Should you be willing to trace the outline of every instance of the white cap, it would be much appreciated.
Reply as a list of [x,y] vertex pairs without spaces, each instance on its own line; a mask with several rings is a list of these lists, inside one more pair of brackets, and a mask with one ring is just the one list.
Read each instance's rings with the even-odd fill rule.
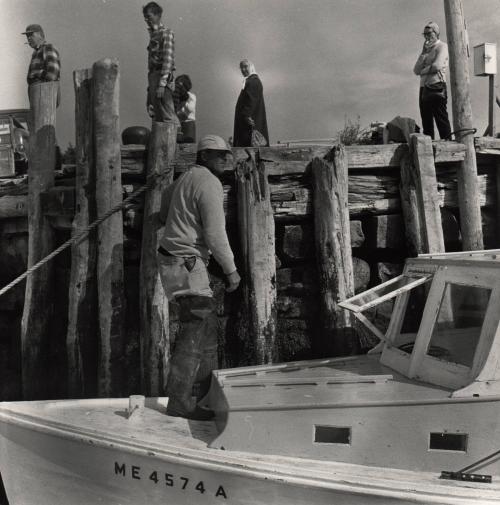
[[199,140],[197,147],[197,152],[205,150],[215,150],[226,151],[230,153],[231,151],[224,139],[219,136],[210,134],[206,135]]

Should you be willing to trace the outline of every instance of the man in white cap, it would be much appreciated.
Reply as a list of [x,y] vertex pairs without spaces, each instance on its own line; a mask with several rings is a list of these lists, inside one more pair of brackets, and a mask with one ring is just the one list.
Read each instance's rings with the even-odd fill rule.
[[448,139],[451,134],[451,129],[447,109],[446,67],[448,66],[448,48],[446,43],[442,42],[439,38],[440,31],[437,23],[431,21],[425,25],[423,33],[425,40],[422,51],[414,67],[414,73],[420,77],[419,105],[422,121],[423,133],[434,139],[434,120],[441,139]]
[[197,401],[208,392],[212,370],[217,367],[217,330],[218,324],[213,296],[207,270],[207,265],[211,254],[220,265],[227,279],[226,291],[231,292],[237,289],[240,281],[226,232],[223,204],[223,188],[220,178],[227,166],[231,152],[225,141],[217,135],[206,135],[198,143],[196,164],[169,186],[163,196],[159,219],[165,224],[158,251],[158,264],[164,290],[168,299],[178,304],[180,325],[171,359],[167,387],[168,403],[167,414],[197,420],[210,420],[214,413],[197,405],[192,396],[193,385],[198,386]]

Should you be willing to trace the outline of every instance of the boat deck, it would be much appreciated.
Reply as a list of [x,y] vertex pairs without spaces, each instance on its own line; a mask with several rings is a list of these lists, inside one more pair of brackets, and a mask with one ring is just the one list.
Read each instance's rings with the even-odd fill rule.
[[[283,367],[263,367],[241,371],[237,369],[216,372],[218,387],[224,392],[224,408],[232,412],[242,410],[338,407],[347,405],[380,404],[387,401],[393,404],[399,402],[423,402],[449,399],[450,393],[449,389],[412,380],[381,364],[377,356],[358,356],[354,359],[345,358],[331,360],[304,362]],[[208,402],[218,403],[214,387]]]

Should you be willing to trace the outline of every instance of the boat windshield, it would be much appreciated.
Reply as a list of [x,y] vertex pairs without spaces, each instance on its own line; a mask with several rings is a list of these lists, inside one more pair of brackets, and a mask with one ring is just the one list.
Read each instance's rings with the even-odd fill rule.
[[432,274],[416,272],[410,272],[399,276],[342,302],[338,305],[353,312],[356,317],[377,337],[382,341],[385,341],[385,330],[390,331],[386,328],[382,329],[369,321],[362,313],[368,309],[372,308],[385,302],[389,302],[393,299],[401,295],[406,296],[410,293],[410,301],[407,305],[405,319],[406,323],[403,325],[404,331],[414,335],[403,335],[401,344],[412,344],[408,351],[411,355],[411,353],[425,303],[428,287],[423,288],[424,283],[428,286],[429,282],[432,278]]
[[449,362],[471,367],[484,320],[491,293],[489,288],[447,283],[443,293],[437,318],[426,353],[427,354]]

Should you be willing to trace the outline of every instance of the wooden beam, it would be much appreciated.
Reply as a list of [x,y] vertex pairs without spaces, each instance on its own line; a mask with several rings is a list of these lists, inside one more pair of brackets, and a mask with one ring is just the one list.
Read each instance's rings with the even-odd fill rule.
[[439,252],[444,252],[444,240],[441,221],[441,217],[437,187],[437,181],[432,148],[432,142],[430,137],[422,134],[410,134],[410,150],[412,158],[412,162],[411,166],[418,205],[418,211],[423,251],[417,251],[426,253]]
[[[121,363],[123,357],[125,309],[124,305],[123,234],[122,212],[116,212],[98,227],[98,249],[97,272],[100,340],[99,345],[98,382],[98,394],[102,397],[115,397],[120,396],[123,384]],[[114,206],[122,201],[121,169],[120,158],[119,99],[119,65],[116,59],[105,58],[94,63],[92,71],[93,79],[93,122],[96,174],[96,204],[98,217],[102,216]]]
[[346,151],[342,144],[333,148],[327,160],[315,158],[312,163],[312,169],[314,204],[314,217],[315,239],[322,323],[322,333],[326,339],[331,339],[333,355],[345,355],[355,346],[352,315],[338,306],[339,302],[354,295],[354,282],[348,206],[348,174]]
[[[53,231],[42,211],[41,194],[54,185],[54,173],[56,161],[56,144],[55,129],[58,82],[32,84],[29,88],[29,94],[31,113],[29,129],[30,133],[29,151],[28,194],[29,207],[28,214],[29,237],[28,242],[28,267],[32,266],[54,250],[54,240]],[[26,401],[47,398],[47,381],[42,379],[47,376],[47,352],[49,345],[50,327],[53,311],[54,293],[53,264],[47,263],[27,278],[24,307],[21,326],[22,358],[22,375],[23,397]]]
[[[94,230],[85,240],[71,247],[71,268],[68,295],[68,325],[66,343],[68,366],[68,394],[70,398],[93,397],[97,395],[98,326],[96,263],[97,259],[97,234]],[[96,195],[96,170],[94,157],[92,123],[92,69],[75,70],[73,74],[75,97],[76,162],[75,191],[69,192],[73,199],[73,212],[76,208],[72,225],[72,237],[78,234],[97,218]]]
[[174,174],[173,161],[175,156],[177,128],[174,122],[153,122],[148,152],[147,177],[157,176],[145,196],[143,220],[140,273],[140,331],[141,353],[141,391],[148,396],[160,396],[164,394],[168,372],[169,350],[170,346],[168,301],[163,290],[156,259],[162,227],[159,218],[162,195],[166,188],[172,183]]
[[[268,165],[268,175],[274,177],[288,175],[301,175],[308,172],[308,165],[315,156],[322,157],[331,149],[327,146],[278,147],[274,146],[261,148],[232,148],[235,162],[247,159],[246,149],[254,153],[259,152],[262,161]],[[345,147],[350,171],[365,170],[377,171],[381,168],[391,168],[398,169],[402,158],[408,151],[408,144],[388,144],[384,145],[354,145]],[[123,166],[122,166],[123,174],[136,178],[144,177],[145,169],[144,146],[131,145],[122,147]],[[465,147],[461,144],[455,142],[435,141],[433,144],[435,163],[451,163],[461,161],[465,158]],[[185,170],[194,162],[196,155],[196,144],[180,144],[177,153],[175,161],[175,172],[181,172]]]
[[457,140],[465,145],[465,158],[458,173],[458,187],[460,216],[463,250],[483,249],[483,240],[480,207],[478,201],[477,170],[476,156],[472,131],[473,124],[470,94],[469,61],[469,49],[462,4],[462,0],[444,0],[444,4],[449,52],[451,90],[453,110],[453,124]]
[[278,359],[275,343],[277,322],[276,293],[275,232],[273,212],[271,207],[270,194],[265,164],[261,161],[250,159],[237,161],[236,170],[238,209],[238,227],[240,234],[242,261],[243,299],[243,317],[241,323],[241,332],[240,339],[247,344],[255,362],[259,364],[270,363]]
[[474,140],[476,151],[476,153],[482,153],[487,154],[500,155],[500,138],[486,137],[476,137]]

